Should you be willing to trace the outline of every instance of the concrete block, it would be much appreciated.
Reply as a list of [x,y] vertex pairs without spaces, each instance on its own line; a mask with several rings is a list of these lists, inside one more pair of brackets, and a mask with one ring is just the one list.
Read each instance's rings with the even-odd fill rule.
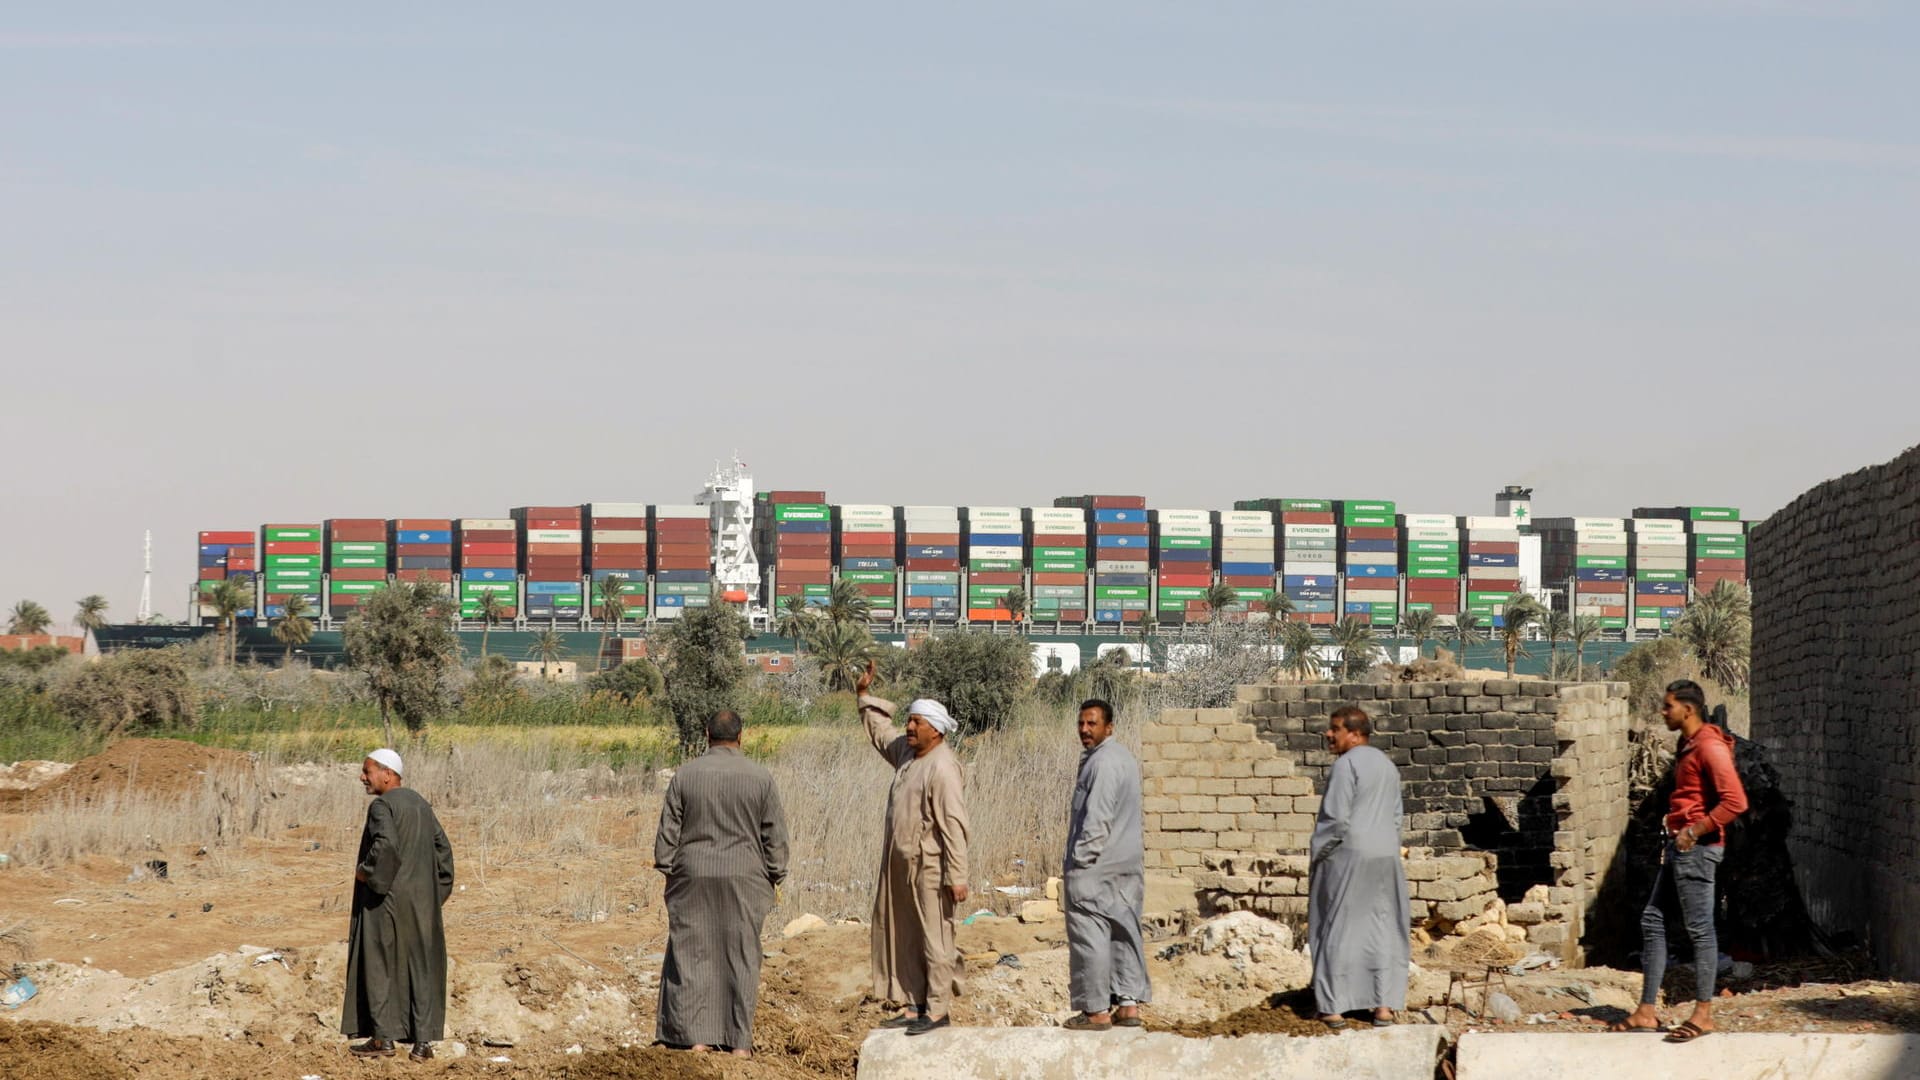
[[1467,1033],[1459,1039],[1455,1071],[1459,1080],[1504,1080],[1515,1076],[1536,1080],[1593,1080],[1597,1077],[1632,1077],[1638,1080],[1816,1080],[1836,1078],[1894,1078],[1920,1075],[1920,1035],[1719,1033],[1695,1043],[1651,1048],[1622,1039],[1583,1033]]
[[1188,814],[1202,814],[1214,812],[1217,808],[1217,798],[1209,795],[1194,794],[1180,797],[1180,812]]
[[1221,813],[1250,813],[1255,811],[1255,802],[1251,796],[1228,795],[1217,799],[1217,810]]
[[1294,778],[1295,764],[1291,761],[1275,757],[1255,760],[1253,764],[1255,776],[1278,779]]
[[1244,723],[1237,723],[1220,726],[1214,730],[1215,737],[1221,741],[1230,743],[1251,742],[1255,740],[1256,736],[1254,728]]
[[1204,796],[1231,796],[1235,794],[1234,781],[1228,779],[1206,778],[1199,781],[1197,793]]
[[1238,795],[1257,796],[1269,796],[1272,792],[1272,781],[1265,778],[1247,778],[1234,780],[1234,793]]

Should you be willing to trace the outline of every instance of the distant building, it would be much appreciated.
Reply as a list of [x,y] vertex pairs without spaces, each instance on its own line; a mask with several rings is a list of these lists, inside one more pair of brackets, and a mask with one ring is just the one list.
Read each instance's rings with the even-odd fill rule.
[[86,640],[85,636],[43,635],[0,635],[0,651],[24,651],[45,647],[57,647],[75,655],[80,655],[85,652]]

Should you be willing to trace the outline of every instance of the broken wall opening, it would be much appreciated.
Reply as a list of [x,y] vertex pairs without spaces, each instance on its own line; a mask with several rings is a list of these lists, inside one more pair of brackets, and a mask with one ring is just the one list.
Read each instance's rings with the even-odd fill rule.
[[1143,730],[1142,763],[1149,868],[1189,875],[1212,911],[1252,910],[1297,923],[1306,916],[1308,845],[1331,761],[1321,734],[1332,709],[1357,704],[1375,719],[1373,742],[1401,770],[1409,880],[1415,924],[1443,932],[1476,925],[1495,907],[1536,947],[1580,963],[1586,923],[1627,822],[1628,709],[1625,683],[1566,683],[1500,679],[1376,684],[1242,686],[1234,708],[1167,711]]

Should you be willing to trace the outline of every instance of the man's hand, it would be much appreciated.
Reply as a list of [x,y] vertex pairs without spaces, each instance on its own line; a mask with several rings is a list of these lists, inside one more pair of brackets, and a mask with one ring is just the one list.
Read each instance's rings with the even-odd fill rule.
[[1678,852],[1689,852],[1696,846],[1697,840],[1692,825],[1680,829],[1674,836],[1674,846]]
[[856,681],[856,694],[863,696],[868,694],[871,686],[875,679],[877,671],[875,662],[869,658],[865,669]]
[[954,903],[958,904],[965,902],[970,894],[968,886],[963,883],[948,886],[948,891]]
[[363,869],[356,867],[354,878],[355,883],[365,883],[368,879],[367,872]]

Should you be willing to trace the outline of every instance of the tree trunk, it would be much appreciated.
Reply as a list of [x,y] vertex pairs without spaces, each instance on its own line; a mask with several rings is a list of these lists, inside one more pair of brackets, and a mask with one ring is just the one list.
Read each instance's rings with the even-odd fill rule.
[[381,717],[385,746],[390,747],[394,746],[394,741],[388,704],[383,695],[380,700]]
[[483,629],[481,659],[487,659],[488,641],[491,624],[491,620],[483,620]]

